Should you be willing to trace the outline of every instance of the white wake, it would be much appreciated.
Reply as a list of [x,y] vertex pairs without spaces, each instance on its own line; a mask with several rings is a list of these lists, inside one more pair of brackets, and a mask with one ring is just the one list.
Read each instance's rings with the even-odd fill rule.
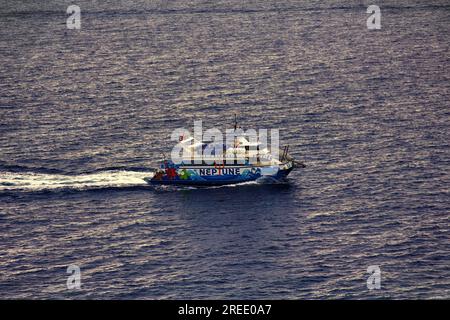
[[91,174],[72,175],[50,174],[46,174],[27,172],[20,173],[12,172],[0,172],[0,191],[38,191],[64,189],[77,189],[81,190],[107,188],[121,187],[148,186],[144,178],[152,177],[153,173],[149,172],[123,171],[105,171]]

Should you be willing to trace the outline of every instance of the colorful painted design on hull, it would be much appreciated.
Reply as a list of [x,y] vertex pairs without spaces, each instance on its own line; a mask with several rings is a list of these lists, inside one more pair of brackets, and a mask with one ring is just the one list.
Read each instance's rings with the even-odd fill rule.
[[278,180],[287,176],[292,169],[292,165],[287,165],[286,167],[281,169],[277,167],[253,167],[249,166],[237,167],[213,166],[215,167],[193,167],[177,166],[167,161],[162,167],[149,182],[153,184],[170,184],[193,185],[220,185],[231,184],[254,181],[260,178],[267,177]]

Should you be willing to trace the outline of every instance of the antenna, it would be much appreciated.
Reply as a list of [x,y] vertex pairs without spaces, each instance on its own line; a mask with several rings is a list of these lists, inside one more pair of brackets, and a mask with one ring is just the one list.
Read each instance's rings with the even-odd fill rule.
[[234,117],[234,131],[238,130],[237,129],[237,115],[235,112]]
[[283,151],[281,158],[281,162],[283,162],[285,157],[286,151],[286,146],[284,146]]

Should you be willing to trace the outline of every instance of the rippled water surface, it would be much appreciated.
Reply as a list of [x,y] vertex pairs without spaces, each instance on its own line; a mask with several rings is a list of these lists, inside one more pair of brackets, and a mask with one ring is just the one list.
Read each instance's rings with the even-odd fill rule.
[[[265,298],[450,298],[449,188],[450,7],[447,1],[381,1],[382,30],[367,31],[367,3],[359,1],[102,1],[76,1],[81,8],[81,30],[66,29],[68,1],[3,1],[0,10],[0,298],[94,298],[98,299]],[[291,174],[287,184],[275,185],[253,184],[211,188],[154,188],[144,183],[162,152],[169,152],[172,143],[167,141],[175,127],[192,128],[194,120],[202,119],[205,127],[231,127],[233,114],[238,112],[242,127],[280,128],[281,141],[308,166]],[[81,266],[82,290],[66,290],[67,265]],[[381,290],[368,291],[366,284],[370,264],[381,267]]]

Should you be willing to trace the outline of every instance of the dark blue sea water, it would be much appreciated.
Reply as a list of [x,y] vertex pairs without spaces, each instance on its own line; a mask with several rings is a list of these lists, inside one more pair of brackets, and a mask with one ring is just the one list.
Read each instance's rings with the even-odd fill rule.
[[[27,1],[3,0],[0,7],[0,298],[178,299],[225,298],[323,299],[346,298],[450,298],[449,164],[450,102],[450,6],[447,0],[421,1],[245,1],[232,0],[210,1]],[[193,121],[202,119],[205,127],[231,127],[234,113],[238,113],[242,127],[280,129],[282,145],[290,144],[290,152],[308,165],[305,169],[294,171],[285,185],[252,184],[211,188],[152,188],[143,181],[163,152],[171,151],[170,133],[177,127],[192,128]],[[81,9],[81,30],[66,29],[67,5],[78,4]],[[380,5],[382,30],[367,30],[367,5]],[[66,287],[68,265],[81,267],[81,290],[70,291]],[[381,272],[381,289],[370,291],[366,285],[368,266],[379,265]]]

